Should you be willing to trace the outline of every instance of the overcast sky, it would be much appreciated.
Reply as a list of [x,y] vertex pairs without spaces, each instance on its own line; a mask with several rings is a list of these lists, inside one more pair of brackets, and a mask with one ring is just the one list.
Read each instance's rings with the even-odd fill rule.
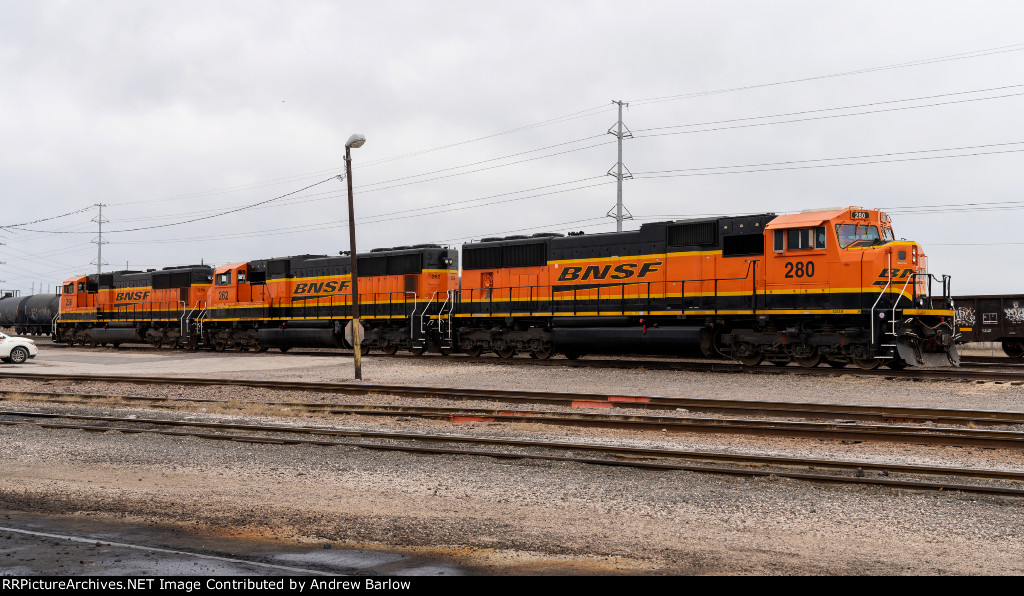
[[298,254],[333,254],[348,249],[346,185],[333,177],[344,170],[344,142],[354,132],[368,139],[353,155],[359,250],[433,242],[455,246],[480,237],[546,231],[614,232],[615,180],[605,174],[616,163],[614,99],[625,101],[624,122],[634,135],[624,143],[624,163],[635,177],[623,185],[630,230],[645,222],[715,214],[776,213],[849,205],[889,209],[897,236],[922,242],[934,274],[952,274],[954,293],[1024,293],[1022,210],[1024,143],[1024,8],[1019,1],[794,1],[481,2],[199,1],[192,2],[0,0],[0,227],[0,239],[0,289],[52,289],[65,278],[96,271],[97,203],[104,203],[104,271],[240,261]]

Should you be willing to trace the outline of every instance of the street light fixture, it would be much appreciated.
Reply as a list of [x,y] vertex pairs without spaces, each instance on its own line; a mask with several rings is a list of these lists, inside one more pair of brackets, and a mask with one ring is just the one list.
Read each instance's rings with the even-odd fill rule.
[[361,380],[361,337],[359,319],[359,302],[356,240],[350,148],[360,148],[366,141],[365,136],[361,134],[353,134],[346,143],[345,149],[346,174],[348,193],[348,200],[350,243],[351,280],[352,300],[352,314],[351,331],[354,354],[355,380]]

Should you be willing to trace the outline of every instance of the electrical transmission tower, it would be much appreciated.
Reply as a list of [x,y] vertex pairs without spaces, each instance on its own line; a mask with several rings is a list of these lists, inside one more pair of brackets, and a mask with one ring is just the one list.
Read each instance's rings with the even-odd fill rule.
[[102,214],[102,210],[105,204],[95,204],[99,209],[99,213],[97,217],[91,220],[98,223],[98,237],[90,242],[97,244],[98,255],[96,260],[91,263],[97,265],[97,274],[101,274],[102,270],[102,266],[108,264],[102,258],[102,246],[107,243],[102,236],[102,225],[108,221],[103,218]]
[[[632,173],[624,166],[622,158],[622,144],[624,139],[633,137],[632,133],[624,124],[622,118],[622,107],[630,105],[621,101],[613,101],[612,103],[618,105],[618,121],[608,130],[608,134],[616,136],[618,140],[618,162],[606,173],[617,177],[617,201],[616,206],[609,210],[606,216],[616,219],[617,232],[622,232],[622,223],[624,219],[632,219],[631,213],[624,207],[623,202],[622,184],[624,179],[633,179]],[[626,216],[622,215],[625,210]]]

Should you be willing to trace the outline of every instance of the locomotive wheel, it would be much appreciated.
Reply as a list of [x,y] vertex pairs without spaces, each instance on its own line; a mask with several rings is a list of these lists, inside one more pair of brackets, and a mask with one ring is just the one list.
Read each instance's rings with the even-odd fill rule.
[[762,353],[759,351],[752,354],[744,356],[738,356],[737,359],[742,365],[751,367],[759,365],[762,362],[764,357]]
[[803,357],[795,357],[794,361],[802,367],[807,368],[812,368],[816,367],[821,363],[822,357],[816,350],[811,356]]
[[218,352],[222,352],[225,350],[226,346],[225,342],[221,341],[218,341],[213,344],[213,350]]
[[554,352],[551,347],[547,347],[536,350],[532,350],[530,353],[531,358],[545,360],[551,358]]
[[858,367],[865,370],[870,370],[877,369],[881,365],[880,361],[872,358],[868,358],[864,359],[860,358],[854,358],[853,363]]
[[502,349],[495,349],[495,353],[500,357],[504,359],[508,359],[513,358],[516,354],[516,347],[507,347]]
[[893,358],[886,362],[887,367],[893,370],[902,370],[908,367],[910,365],[904,359],[897,355],[893,357]]
[[382,353],[389,356],[394,355],[398,350],[398,346],[392,343],[387,345],[382,349]]
[[422,347],[410,348],[409,350],[413,355],[417,356],[421,356],[426,351],[426,347],[424,346]]
[[437,352],[443,356],[447,356],[451,354],[451,349],[446,347],[439,347]]
[[472,347],[465,350],[465,352],[468,356],[473,358],[478,357],[483,353],[483,347],[478,345],[473,345]]
[[290,346],[279,347],[280,352],[284,353],[288,351],[290,348]]

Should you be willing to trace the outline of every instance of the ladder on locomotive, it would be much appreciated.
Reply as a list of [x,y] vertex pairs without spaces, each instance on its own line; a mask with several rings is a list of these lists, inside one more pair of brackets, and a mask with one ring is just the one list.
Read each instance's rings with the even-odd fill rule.
[[450,349],[453,344],[453,335],[451,319],[455,304],[455,290],[446,290],[444,302],[438,307],[436,316],[431,314],[431,305],[439,300],[439,291],[435,291],[418,316],[418,324],[416,324],[415,307],[413,314],[412,336],[411,336],[413,348],[421,348],[426,347],[428,338],[431,330],[436,329],[438,341],[442,349]]
[[[181,340],[184,345],[190,345],[194,334],[196,342],[192,345],[199,346],[204,345],[202,329],[203,329],[203,320],[208,312],[208,308],[204,306],[200,308],[202,301],[198,300],[189,312],[185,313],[183,307],[183,314],[181,318]],[[192,319],[198,308],[200,312]]]
[[[891,311],[887,321],[888,329],[883,331],[880,342],[889,341],[893,343],[879,343],[878,348],[890,348],[883,354],[876,354],[874,358],[882,360],[889,360],[898,356],[898,345],[897,341],[898,335],[896,311],[900,301],[911,281],[916,279],[916,274],[908,276],[904,285],[900,290],[895,299],[891,299]],[[888,256],[889,261],[888,276],[887,282],[876,299],[870,311],[871,331],[871,341],[874,342],[874,325],[876,308],[892,284],[892,270],[891,263],[892,257],[891,252]]]

